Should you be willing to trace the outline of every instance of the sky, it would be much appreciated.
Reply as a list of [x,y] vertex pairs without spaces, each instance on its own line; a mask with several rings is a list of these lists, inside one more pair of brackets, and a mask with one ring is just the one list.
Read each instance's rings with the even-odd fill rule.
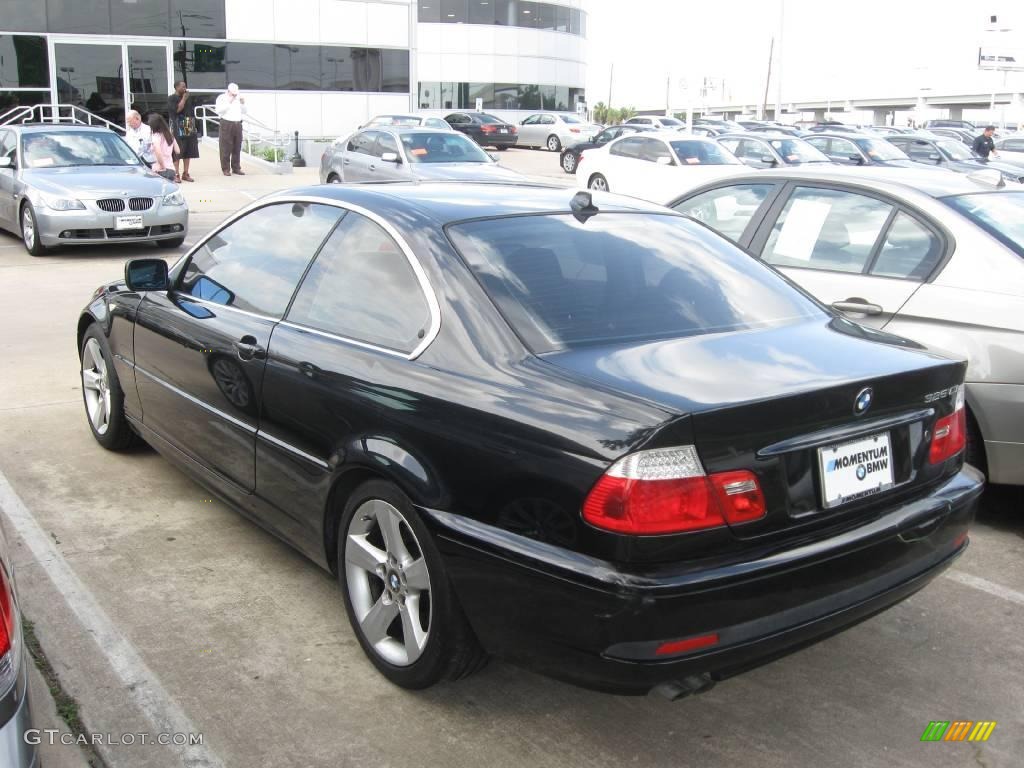
[[[1002,73],[977,71],[978,44],[993,41],[1024,50],[1024,13],[1022,0],[982,0],[978,3],[953,0],[793,0],[588,0],[588,102],[608,101],[610,68],[614,65],[611,105],[655,109],[666,105],[666,85],[673,109],[686,108],[688,87],[698,90],[705,77],[731,102],[755,103],[763,98],[771,40],[778,35],[780,10],[784,3],[782,43],[782,101],[863,98],[918,94],[921,90],[979,92],[1002,87]],[[996,37],[984,29],[990,13],[1013,29]],[[1024,91],[1024,72],[1008,74],[1007,86]],[[769,105],[775,104],[777,80],[773,77],[768,96]]]

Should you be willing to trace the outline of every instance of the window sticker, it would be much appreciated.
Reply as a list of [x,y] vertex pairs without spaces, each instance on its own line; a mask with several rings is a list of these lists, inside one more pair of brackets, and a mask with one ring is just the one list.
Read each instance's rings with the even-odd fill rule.
[[811,200],[793,200],[774,248],[774,252],[777,256],[809,262],[825,221],[830,213],[832,207],[830,203]]

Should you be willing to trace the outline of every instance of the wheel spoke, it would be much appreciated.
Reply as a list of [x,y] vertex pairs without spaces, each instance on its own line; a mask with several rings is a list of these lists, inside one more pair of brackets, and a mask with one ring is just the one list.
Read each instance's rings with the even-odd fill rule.
[[394,602],[385,603],[383,593],[361,621],[360,625],[368,641],[375,645],[388,638],[387,631],[399,611],[398,604]]
[[377,566],[385,564],[387,557],[387,553],[369,543],[365,534],[363,535],[349,535],[345,555],[346,562],[372,574],[376,571]]
[[426,567],[425,558],[421,557],[404,568],[404,574],[406,578],[406,583],[410,589],[421,591],[428,591],[430,587],[428,572]]
[[90,417],[93,426],[98,432],[104,424],[105,420],[104,405],[104,399],[100,397],[97,399],[95,407],[90,412]]
[[427,639],[427,631],[420,626],[419,613],[419,596],[409,596],[406,600],[405,608],[401,613],[401,618],[403,630],[403,639],[408,658],[410,663],[420,656]]
[[400,529],[401,517],[388,505],[379,505],[375,516],[383,537],[387,552],[402,562],[408,562],[411,558],[401,536]]
[[87,389],[96,391],[100,391],[100,384],[102,377],[100,374],[93,370],[82,370],[83,386]]

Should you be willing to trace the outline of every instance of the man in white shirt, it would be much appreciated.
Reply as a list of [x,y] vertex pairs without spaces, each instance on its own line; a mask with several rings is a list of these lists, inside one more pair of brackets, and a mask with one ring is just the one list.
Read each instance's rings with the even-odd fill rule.
[[239,93],[239,86],[235,83],[230,83],[226,92],[218,96],[215,103],[215,111],[220,118],[219,131],[219,142],[220,160],[223,174],[228,177],[233,173],[237,175],[245,175],[240,166],[240,156],[242,141],[242,121],[246,113],[245,100]]
[[155,160],[152,147],[152,133],[150,127],[143,122],[139,112],[132,110],[127,113],[125,140],[131,148],[147,165],[151,166]]

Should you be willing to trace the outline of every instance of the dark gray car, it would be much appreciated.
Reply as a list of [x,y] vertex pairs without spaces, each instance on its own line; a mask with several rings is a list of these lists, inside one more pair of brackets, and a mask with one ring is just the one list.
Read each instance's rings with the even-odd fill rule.
[[1024,168],[1017,165],[996,160],[985,161],[957,140],[929,135],[914,134],[887,137],[887,140],[902,150],[915,162],[949,169],[959,173],[971,173],[979,170],[988,169],[998,171],[1007,182],[1024,183]]
[[447,130],[394,127],[378,127],[359,130],[346,139],[339,140],[326,151],[321,160],[320,183],[428,180],[504,181],[524,181],[523,175],[502,167],[474,142],[462,134]]
[[837,134],[821,133],[808,136],[805,140],[823,153],[833,162],[846,165],[872,165],[921,168],[920,164],[913,161],[899,148],[885,138],[863,134]]

